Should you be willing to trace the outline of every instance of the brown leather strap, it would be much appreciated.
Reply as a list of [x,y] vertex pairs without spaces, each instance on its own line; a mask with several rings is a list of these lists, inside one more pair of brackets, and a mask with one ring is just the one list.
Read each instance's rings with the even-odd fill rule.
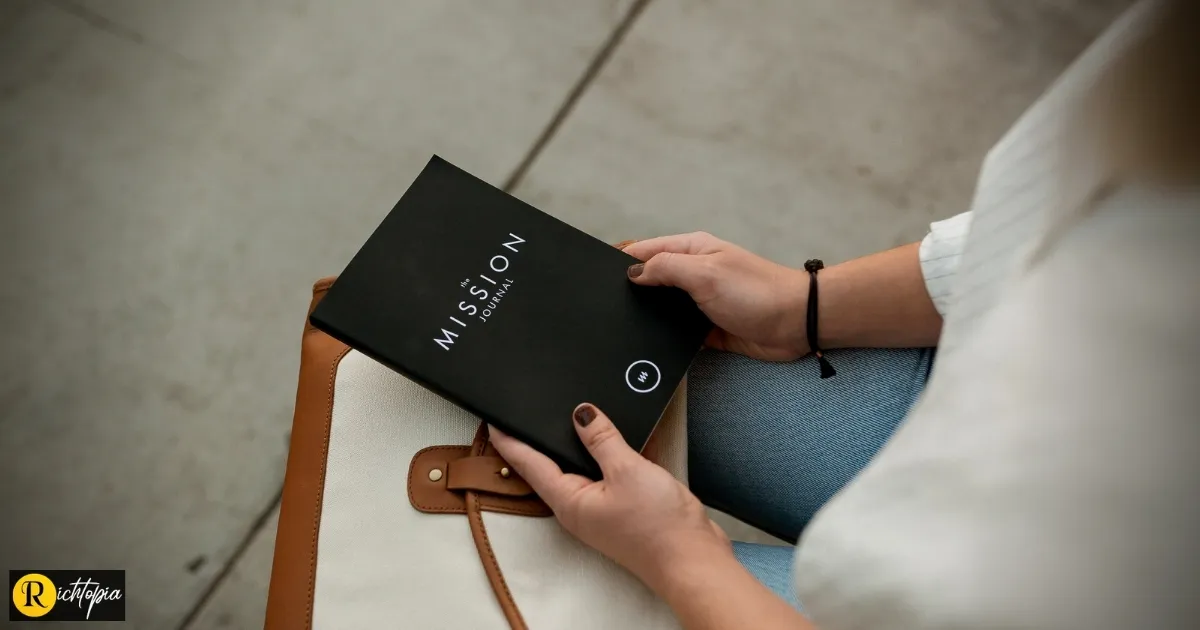
[[502,611],[512,630],[528,630],[524,620],[507,584],[490,543],[482,517],[479,495],[472,491],[466,491],[467,516],[471,532],[485,571]]
[[[339,362],[349,351],[348,347],[308,325],[306,321],[303,337],[301,363],[293,424],[267,604],[265,625],[267,629],[307,629],[311,627],[315,581],[318,535],[323,493],[336,371]],[[324,295],[334,279],[328,278],[314,284],[310,312]]]
[[448,462],[446,489],[453,491],[462,491],[471,490],[486,493],[510,496],[528,496],[534,494],[532,489],[501,457],[485,456],[466,457]]
[[[481,512],[480,495],[473,491],[466,491],[465,496],[466,512],[471,532],[485,571],[501,609],[512,630],[528,630],[524,620],[508,587],[489,540]],[[484,455],[490,448],[488,429],[482,422],[470,448],[470,455],[476,457]]]

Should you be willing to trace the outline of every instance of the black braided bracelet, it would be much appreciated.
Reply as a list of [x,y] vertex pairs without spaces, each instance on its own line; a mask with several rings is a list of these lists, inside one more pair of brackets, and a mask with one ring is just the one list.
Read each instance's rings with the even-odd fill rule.
[[824,262],[819,259],[812,259],[805,262],[804,268],[810,275],[810,282],[806,320],[806,333],[809,346],[817,358],[820,368],[820,378],[825,379],[836,375],[836,370],[824,356],[818,342],[818,283],[817,272],[824,268]]

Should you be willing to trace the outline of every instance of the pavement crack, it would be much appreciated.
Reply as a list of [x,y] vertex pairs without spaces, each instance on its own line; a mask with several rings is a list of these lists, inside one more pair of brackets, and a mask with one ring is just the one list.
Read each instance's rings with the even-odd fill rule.
[[524,178],[535,161],[557,132],[593,81],[604,67],[651,0],[635,0],[610,34],[566,96],[552,118],[501,188],[511,194]]
[[211,600],[217,590],[233,570],[249,548],[258,533],[270,518],[275,509],[280,505],[283,491],[281,487],[255,519],[229,558],[213,578],[177,627],[180,630],[187,630]]

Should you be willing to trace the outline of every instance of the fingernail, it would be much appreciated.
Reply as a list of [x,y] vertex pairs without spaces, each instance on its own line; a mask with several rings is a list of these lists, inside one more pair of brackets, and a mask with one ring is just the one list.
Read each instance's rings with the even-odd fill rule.
[[627,268],[627,274],[629,278],[636,278],[643,274],[644,268],[644,263],[637,263]]
[[582,427],[588,426],[595,418],[597,414],[597,411],[595,407],[588,403],[581,404],[574,410],[573,415],[574,420]]

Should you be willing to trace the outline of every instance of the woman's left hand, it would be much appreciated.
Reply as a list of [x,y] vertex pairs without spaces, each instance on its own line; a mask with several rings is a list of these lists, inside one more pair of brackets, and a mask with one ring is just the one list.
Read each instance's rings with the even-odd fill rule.
[[573,474],[566,474],[548,457],[494,427],[490,427],[491,440],[497,450],[522,476],[554,512],[562,526],[582,541],[623,566],[656,591],[668,586],[670,569],[687,564],[686,559],[714,554],[732,555],[730,543],[724,533],[708,516],[699,500],[667,471],[644,458],[627,444],[609,418],[592,405],[584,402],[574,411],[574,423],[581,440],[601,468],[603,480],[595,481]]

